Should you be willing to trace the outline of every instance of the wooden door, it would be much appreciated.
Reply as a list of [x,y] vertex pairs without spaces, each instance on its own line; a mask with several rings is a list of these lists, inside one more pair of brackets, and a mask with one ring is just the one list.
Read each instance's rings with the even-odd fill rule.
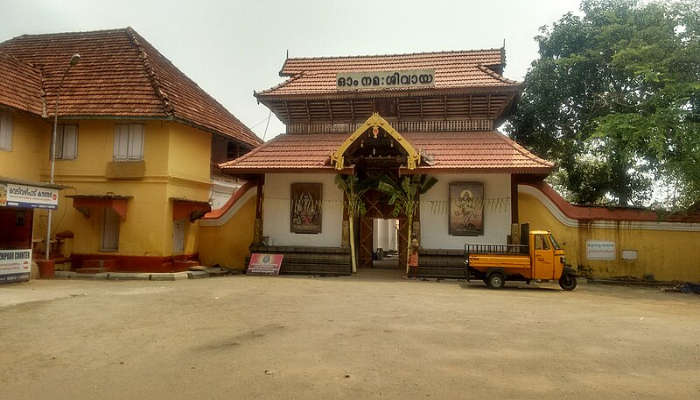
[[120,223],[120,216],[111,208],[107,207],[103,209],[101,243],[101,251],[118,251]]
[[173,222],[173,254],[180,254],[184,253],[185,247],[185,226],[186,220],[178,220]]
[[358,259],[358,268],[372,268],[373,242],[373,218],[370,216],[364,216],[360,218],[359,240]]

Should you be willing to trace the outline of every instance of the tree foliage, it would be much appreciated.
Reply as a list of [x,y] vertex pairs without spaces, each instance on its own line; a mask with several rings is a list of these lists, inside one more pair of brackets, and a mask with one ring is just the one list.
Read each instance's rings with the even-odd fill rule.
[[642,3],[634,0],[584,0],[581,4],[582,15],[567,14],[550,26],[543,27],[536,39],[539,45],[539,57],[532,65],[525,78],[522,99],[507,129],[512,137],[543,157],[557,162],[558,169],[552,176],[553,181],[571,200],[581,203],[612,203],[618,205],[640,205],[648,202],[654,185],[661,182],[674,188],[676,195],[671,199],[675,206],[686,206],[700,199],[700,37],[700,2],[688,1]]
[[416,213],[420,195],[425,193],[437,183],[437,179],[427,175],[417,175],[405,176],[398,181],[386,175],[382,175],[376,185],[377,190],[389,196],[388,204],[394,206],[392,213],[395,218],[402,214],[407,217],[407,231],[408,235],[407,240],[406,273],[409,273],[409,256],[411,253],[411,248],[413,219]]

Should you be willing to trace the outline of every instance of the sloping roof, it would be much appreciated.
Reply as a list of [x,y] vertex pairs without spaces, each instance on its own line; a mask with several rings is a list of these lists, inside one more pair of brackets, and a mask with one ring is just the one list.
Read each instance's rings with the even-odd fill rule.
[[5,53],[41,71],[48,114],[52,116],[56,92],[59,82],[71,56],[76,53],[81,54],[81,60],[67,75],[61,94],[59,114],[64,116],[172,118],[202,129],[229,136],[251,146],[257,146],[262,141],[240,121],[184,74],[142,37],[131,28],[112,30],[34,35],[23,35],[0,43],[0,53]]
[[[266,97],[337,93],[336,74],[340,72],[361,71],[381,71],[419,69],[435,69],[435,89],[512,87],[517,86],[517,82],[505,78],[499,74],[505,62],[504,49],[488,49],[483,50],[439,52],[370,56],[303,58],[290,58],[286,60],[280,72],[281,76],[291,77],[288,80],[272,88],[256,93],[257,97]],[[391,91],[406,91],[410,88],[398,88]],[[364,92],[369,89],[359,89]]]
[[[551,171],[553,164],[538,157],[500,133],[495,131],[482,132],[422,133],[402,133],[402,136],[430,160],[429,164],[424,162],[414,171],[419,172],[436,171],[475,171],[488,172],[505,171],[523,173],[545,174]],[[240,158],[220,164],[222,170],[229,173],[249,173],[271,171],[281,171],[326,170],[330,172],[335,170],[330,163],[330,154],[338,148],[348,136],[347,134],[328,134],[294,135],[282,134]]]
[[433,67],[437,69],[449,69],[456,64],[471,65],[498,66],[505,63],[503,49],[485,49],[481,50],[449,51],[400,54],[329,57],[287,58],[280,71],[280,76],[293,76],[302,72],[324,72],[382,70],[401,69],[415,69],[425,67]]
[[43,110],[42,95],[42,83],[41,74],[39,70],[7,54],[0,53],[0,104],[41,115]]

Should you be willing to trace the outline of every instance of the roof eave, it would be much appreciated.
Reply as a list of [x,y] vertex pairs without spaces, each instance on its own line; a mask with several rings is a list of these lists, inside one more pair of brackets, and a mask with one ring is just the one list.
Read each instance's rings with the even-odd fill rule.
[[271,166],[269,167],[222,167],[221,171],[230,175],[244,175],[270,173],[323,173],[346,174],[352,174],[354,170],[354,167],[349,167],[339,170],[331,166],[296,167],[291,168],[275,167]]
[[441,94],[471,94],[494,93],[505,93],[514,94],[522,92],[521,83],[511,85],[495,86],[478,86],[447,88],[436,88],[401,90],[354,91],[334,91],[310,93],[288,94],[276,94],[268,92],[255,92],[254,95],[258,101],[264,104],[266,100],[285,100],[308,99],[319,99],[323,100],[328,99],[367,97],[410,97]]
[[430,173],[502,173],[523,174],[536,175],[545,177],[552,172],[553,167],[541,166],[543,167],[448,167],[422,166],[414,169],[402,168],[399,170],[400,174],[407,175]]

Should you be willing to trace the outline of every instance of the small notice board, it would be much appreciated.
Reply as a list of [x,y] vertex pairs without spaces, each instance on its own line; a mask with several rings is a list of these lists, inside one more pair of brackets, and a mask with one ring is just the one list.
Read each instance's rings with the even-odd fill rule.
[[0,283],[23,281],[29,280],[31,267],[31,259],[32,249],[16,249],[8,250],[0,249]]
[[283,254],[252,253],[250,259],[247,271],[247,274],[256,275],[279,275],[280,270],[283,259]]

